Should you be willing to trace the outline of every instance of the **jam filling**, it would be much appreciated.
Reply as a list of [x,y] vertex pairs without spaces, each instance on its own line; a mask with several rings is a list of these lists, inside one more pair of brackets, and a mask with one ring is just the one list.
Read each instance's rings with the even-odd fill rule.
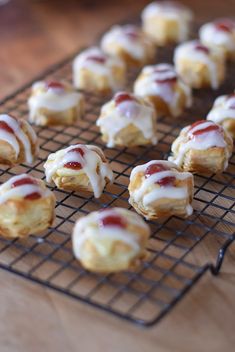
[[104,217],[103,217],[99,220],[99,224],[101,227],[112,226],[118,227],[121,228],[126,228],[127,224],[125,220],[120,216],[115,214],[113,215],[108,215]]
[[[205,121],[204,120],[198,121],[191,125],[190,130],[189,128],[190,138],[192,138],[199,135],[209,132],[214,131],[220,131],[220,127],[218,125],[214,124],[208,125],[210,126],[203,127],[203,126],[205,123]],[[198,125],[202,125],[202,127],[201,128],[197,130],[192,132],[192,129],[198,126]]]
[[12,128],[4,121],[0,121],[0,129],[1,129],[9,133],[14,134],[14,132]]
[[46,88],[49,89],[60,90],[64,90],[64,86],[61,82],[55,81],[49,81],[47,82],[46,83]]
[[123,92],[124,93],[119,93],[115,95],[114,99],[115,103],[116,106],[124,102],[125,101],[136,101],[134,97],[131,94]]
[[[147,167],[145,171],[145,178],[147,178],[159,172],[170,170],[166,165],[155,163],[157,164],[152,164]],[[164,177],[156,182],[156,184],[158,184],[161,186],[172,186],[174,183],[176,179],[174,176],[166,176],[168,177]]]
[[223,31],[229,33],[231,33],[235,28],[235,23],[232,21],[228,19],[220,21],[216,21],[215,23],[215,26],[217,30]]
[[177,81],[177,76],[175,72],[168,68],[156,68],[155,70],[154,68],[154,73],[160,73],[158,74],[165,73],[170,73],[172,74],[171,77],[167,77],[165,79],[163,75],[163,77],[156,78],[155,81],[157,83],[163,83],[161,84],[168,83],[173,83]]
[[86,59],[86,60],[93,61],[98,62],[96,63],[104,64],[106,61],[106,57],[99,55],[101,56],[97,55],[90,55],[92,56],[88,56]]
[[[29,177],[25,177],[25,178],[20,179],[12,183],[11,188],[19,187],[25,185],[37,185],[37,181]],[[24,197],[24,199],[31,200],[35,200],[41,198],[41,194],[38,192],[34,192],[30,194],[29,194]]]
[[[63,165],[65,166],[63,167],[75,170],[81,170],[82,168],[82,167],[81,163],[73,161],[71,162],[69,162]],[[84,155],[84,151],[83,149],[79,147],[76,147],[68,151],[68,153],[72,153],[72,152],[74,153],[75,152],[81,155],[82,158]]]
[[197,44],[196,44],[194,48],[196,49],[194,50],[200,51],[208,55],[210,52],[209,48],[208,48],[205,46],[199,43]]

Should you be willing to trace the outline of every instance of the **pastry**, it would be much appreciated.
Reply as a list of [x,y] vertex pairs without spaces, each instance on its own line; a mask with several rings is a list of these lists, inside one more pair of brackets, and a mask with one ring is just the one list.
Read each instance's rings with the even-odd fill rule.
[[70,125],[74,123],[78,118],[80,118],[84,110],[84,100],[82,95],[78,93],[70,86],[68,84],[56,81],[40,81],[34,83],[32,87],[32,93],[28,101],[29,111],[29,121],[38,125],[46,126],[47,125]]
[[109,148],[118,145],[129,147],[148,144],[157,144],[156,131],[156,114],[153,106],[142,98],[130,93],[124,92],[118,92],[113,98],[113,99],[104,105],[101,110],[101,114],[97,122],[97,124],[100,128],[102,134],[102,138]]
[[88,271],[109,273],[132,269],[136,267],[142,259],[146,257],[146,252],[145,248],[150,234],[150,227],[142,220],[140,216],[126,209],[120,208],[112,208],[99,211],[93,212],[77,220],[74,228],[72,237],[73,251],[75,256]]
[[124,62],[118,58],[110,56],[106,54],[100,49],[96,47],[91,48],[87,49],[81,53],[74,59],[73,66],[73,78],[74,84],[76,88],[95,93],[105,94],[109,94],[113,92],[117,91],[122,88],[125,84],[126,78],[126,68]]
[[176,117],[180,115],[186,107],[190,107],[192,102],[191,89],[177,74],[173,66],[168,64],[160,64],[153,66],[146,66],[142,71],[137,79],[134,84],[134,93],[145,98],[152,103],[155,107],[158,115],[166,115]]
[[130,181],[128,189],[130,194],[129,202],[139,214],[143,215],[147,219],[151,220],[174,215],[186,217],[192,214],[193,210],[191,204],[193,197],[193,175],[188,172],[183,172],[172,162],[160,160],[153,160],[145,164],[135,167],[132,171],[130,177]]
[[106,184],[113,179],[113,173],[101,149],[93,145],[88,145],[76,144],[78,145],[73,145],[65,149],[60,150],[55,153],[49,155],[47,160],[44,166],[46,175],[47,182],[53,181],[59,189],[70,191],[81,191],[81,190],[93,192],[96,199],[100,197]]
[[45,230],[52,225],[54,219],[55,197],[53,193],[48,189],[46,187],[43,181],[26,174],[21,174],[10,179],[0,186],[0,235],[9,238],[26,237],[32,233],[36,234]]
[[199,33],[200,39],[203,44],[208,46],[208,47],[220,49],[224,54],[227,59],[235,60],[235,20],[227,18],[217,19],[215,21],[205,24],[200,28]]
[[12,166],[22,163],[32,164],[34,162],[36,155],[38,151],[38,144],[36,135],[32,127],[28,123],[28,122],[22,119],[17,119],[13,116],[8,114],[1,114],[0,117],[0,164],[4,164]]
[[194,172],[200,174],[221,173],[227,168],[229,159],[232,153],[233,145],[233,141],[229,133],[224,130],[222,126],[218,125],[211,121],[202,120],[196,122],[189,126],[183,128],[176,140],[173,143],[171,148],[173,155],[168,160],[173,162],[186,171]]
[[156,49],[155,45],[151,39],[139,28],[137,26],[131,25],[118,26],[116,25],[109,30],[103,37],[101,41],[101,46],[104,51],[110,55],[114,55],[120,58],[129,66],[139,67],[153,62],[156,53]]
[[155,1],[146,6],[142,13],[142,17],[143,29],[158,45],[165,45],[170,43],[174,43],[181,42],[187,40],[189,35],[190,29],[190,25],[193,17],[192,13],[188,8],[177,2],[169,1]]
[[216,90],[224,80],[225,72],[225,65],[224,56],[220,50],[210,48],[204,45],[197,40],[193,40],[179,45],[175,50],[174,59],[176,70],[181,76],[187,84],[194,88],[211,87]]
[[235,137],[235,93],[232,94],[226,95],[225,95],[218,97],[215,101],[213,106],[211,110],[207,116],[207,120],[210,120],[218,124],[222,125],[224,129],[228,131],[232,136],[234,139]]

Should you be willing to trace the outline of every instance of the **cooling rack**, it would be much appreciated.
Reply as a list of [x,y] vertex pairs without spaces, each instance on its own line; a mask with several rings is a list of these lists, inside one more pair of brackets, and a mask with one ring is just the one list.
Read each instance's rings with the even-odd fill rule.
[[[198,119],[204,118],[216,96],[233,90],[233,78],[235,74],[235,67],[228,67],[227,82],[218,91],[204,90],[195,93],[193,108],[185,113],[180,119],[158,118],[158,144],[154,146],[130,148],[106,148],[100,138],[100,134],[95,124],[101,105],[109,99],[84,92],[86,100],[86,112],[84,117],[73,126],[42,127],[34,126],[40,142],[40,154],[36,162],[30,167],[24,164],[13,168],[0,168],[0,184],[18,173],[26,173],[44,179],[43,165],[49,153],[74,143],[95,144],[103,149],[112,166],[115,176],[114,183],[107,187],[100,199],[96,199],[92,196],[83,192],[77,193],[63,191],[49,186],[57,197],[56,219],[52,227],[39,236],[33,235],[23,240],[9,240],[0,238],[0,268],[50,288],[126,320],[145,326],[150,326],[158,322],[185,294],[209,270],[215,275],[219,273],[226,251],[235,238],[234,232],[235,168],[235,154],[231,157],[228,169],[221,175],[195,176],[195,195],[193,204],[194,214],[186,220],[175,216],[161,221],[148,222],[152,229],[152,236],[148,245],[149,256],[137,271],[105,275],[94,274],[85,271],[73,257],[71,246],[71,233],[74,223],[78,217],[103,207],[123,207],[129,209],[127,188],[131,169],[135,166],[153,159],[165,159],[169,153],[171,144],[182,127]],[[27,102],[32,82],[31,82],[3,100],[0,104],[0,112],[11,113],[18,117],[28,118]],[[60,79],[71,82],[71,65],[74,55],[52,67],[35,79]],[[159,49],[157,62],[171,62],[173,48]],[[127,88],[131,89],[134,80],[138,72],[134,70],[129,72]],[[210,257],[204,252],[205,247],[210,249]]]

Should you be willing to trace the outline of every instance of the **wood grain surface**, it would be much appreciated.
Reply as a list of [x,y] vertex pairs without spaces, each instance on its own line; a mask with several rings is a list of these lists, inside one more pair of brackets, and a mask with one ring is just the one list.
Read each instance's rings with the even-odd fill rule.
[[[154,351],[161,352],[232,352],[235,348],[234,326],[235,322],[235,245],[232,246],[226,258],[221,275],[215,278],[208,273],[161,323],[150,329],[142,329],[119,320],[85,305],[3,271],[0,271],[1,290],[0,295],[0,352],[40,352],[44,351],[73,352],[77,351],[148,352]],[[94,42],[97,35],[110,25],[128,17],[136,16],[147,2],[143,0],[83,1],[33,1],[13,0],[0,8],[0,75],[1,79],[0,92],[1,98],[22,85],[50,65],[84,45]],[[235,15],[235,0],[220,1],[187,0],[183,2],[193,9],[199,19],[203,21],[218,16]],[[213,252],[210,242],[203,250],[203,254],[209,261]]]

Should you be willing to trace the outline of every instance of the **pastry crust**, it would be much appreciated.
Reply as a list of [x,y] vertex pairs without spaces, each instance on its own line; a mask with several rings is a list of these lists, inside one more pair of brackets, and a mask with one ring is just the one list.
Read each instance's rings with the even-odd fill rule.
[[181,4],[171,1],[155,1],[146,6],[142,13],[142,20],[143,28],[144,32],[148,35],[154,40],[157,45],[163,46],[172,43],[176,43],[181,42],[187,40],[189,35],[191,22],[193,17],[192,12],[187,8]]
[[106,54],[100,49],[97,47],[92,47],[87,49],[80,54],[74,59],[73,66],[73,79],[75,87],[82,90],[92,92],[98,93],[103,95],[107,95],[120,89],[125,85],[126,77],[126,67],[122,60],[116,57],[113,57]]
[[93,212],[88,215],[77,220],[73,232],[72,240],[74,255],[88,271],[102,273],[109,273],[135,269],[139,265],[140,261],[146,257],[146,247],[147,241],[150,235],[150,228],[138,215],[126,209],[120,208],[104,209],[98,212]]
[[183,172],[174,164],[170,162],[161,160],[154,160],[142,165],[138,166],[133,169],[130,177],[130,181],[128,189],[130,194],[129,202],[139,214],[143,215],[146,219],[151,220],[167,217],[174,215],[186,217],[192,214],[192,209],[191,204],[193,197],[193,175],[187,172]]
[[222,173],[227,168],[229,159],[232,153],[233,145],[233,141],[230,135],[220,126],[210,121],[202,120],[184,128],[172,145],[172,151],[173,155],[167,160],[174,162],[184,170],[200,174]]
[[100,197],[106,184],[112,181],[113,177],[112,171],[101,149],[92,145],[87,145],[77,144],[58,151],[56,153],[50,154],[44,166],[47,180],[49,182],[54,182],[59,189],[70,191],[80,191],[82,190],[94,193],[95,198]]
[[207,116],[207,120],[210,120],[223,126],[224,129],[230,133],[233,138],[235,138],[235,93],[232,93],[232,94],[220,96],[216,99],[213,105],[211,110],[208,114]]
[[45,126],[56,125],[70,125],[77,121],[78,117],[80,119],[84,112],[84,99],[82,95],[74,90],[71,86],[63,82],[53,81],[40,81],[34,83],[32,87],[32,93],[28,101],[29,109],[29,121],[37,125]]
[[[0,235],[7,238],[18,238],[16,237],[25,238],[32,233],[36,234],[45,230],[52,225],[54,219],[55,197],[51,191],[47,189],[43,181],[32,177],[28,175],[23,174],[12,178],[0,186]],[[22,183],[22,184],[14,187],[14,183]],[[30,184],[24,183],[26,179]]]
[[156,131],[156,114],[152,105],[142,98],[130,93],[124,92],[119,92],[114,96],[112,100],[102,106],[101,114],[97,121],[97,124],[100,128],[102,135],[102,140],[106,143],[108,147],[121,146],[131,147],[140,145],[153,144],[157,144]]
[[174,57],[174,61],[176,70],[188,85],[192,87],[197,89],[205,87],[210,87],[214,89],[218,88],[224,80],[225,76],[225,63],[224,56],[220,50],[212,49],[206,46],[201,44],[198,40],[192,40],[194,41],[187,42],[180,45],[175,49]]
[[25,120],[21,119],[16,119],[13,115],[3,114],[0,117],[0,164],[12,166],[22,163],[32,164],[35,160],[36,156],[38,152],[38,144],[36,135],[32,127]]
[[109,30],[103,37],[101,41],[101,46],[104,51],[108,54],[118,57],[124,61],[128,67],[140,67],[144,65],[152,63],[154,60],[156,52],[156,47],[153,41],[139,28],[137,26],[131,25],[118,26],[116,25]]
[[168,64],[160,64],[152,66],[146,66],[137,78],[134,84],[134,90],[135,94],[144,97],[148,101],[154,105],[157,115],[164,116],[171,116],[176,117],[182,114],[185,108],[190,107],[192,103],[192,98],[191,89],[177,74],[173,66]]
[[231,19],[227,18],[220,18],[222,19],[217,19],[212,22],[207,23],[202,26],[199,31],[199,35],[201,42],[209,47],[219,49],[224,55],[228,60],[235,61],[235,21]]

